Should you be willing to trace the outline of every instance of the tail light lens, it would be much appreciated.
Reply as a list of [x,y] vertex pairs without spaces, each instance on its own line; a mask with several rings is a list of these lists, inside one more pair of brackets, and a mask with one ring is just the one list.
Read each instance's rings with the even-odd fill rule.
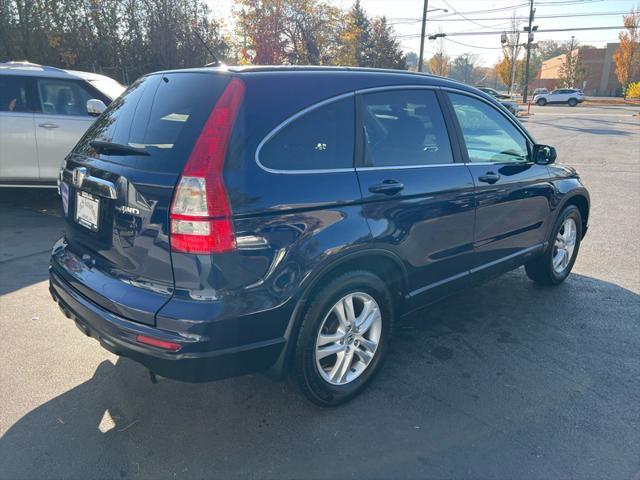
[[226,252],[235,249],[235,240],[229,202],[223,180],[223,165],[232,129],[244,96],[244,85],[240,79],[232,78],[213,109],[200,134],[185,166],[175,192],[170,214],[171,234],[171,247],[173,251],[202,254]]
[[158,348],[175,352],[179,351],[182,347],[179,343],[171,342],[144,335],[136,335],[136,342],[140,343],[153,346]]

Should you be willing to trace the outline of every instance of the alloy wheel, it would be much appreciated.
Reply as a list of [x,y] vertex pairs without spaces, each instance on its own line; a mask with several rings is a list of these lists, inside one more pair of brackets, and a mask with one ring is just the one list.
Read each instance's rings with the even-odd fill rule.
[[316,339],[315,360],[318,371],[324,380],[333,385],[344,385],[353,381],[361,375],[371,363],[376,353],[382,333],[382,316],[380,307],[372,296],[363,292],[355,292],[343,296],[329,311],[323,320]]
[[567,217],[563,223],[555,239],[552,260],[553,269],[558,274],[562,274],[569,265],[571,261],[575,248],[577,235],[577,227],[575,221],[572,217]]

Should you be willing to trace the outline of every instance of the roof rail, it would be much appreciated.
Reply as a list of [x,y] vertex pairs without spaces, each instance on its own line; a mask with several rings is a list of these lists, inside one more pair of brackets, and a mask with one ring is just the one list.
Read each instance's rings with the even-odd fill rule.
[[64,72],[64,70],[56,67],[46,66],[27,61],[26,59],[22,61],[14,61],[0,62],[0,67],[9,68],[18,68],[41,69],[44,71],[60,72]]

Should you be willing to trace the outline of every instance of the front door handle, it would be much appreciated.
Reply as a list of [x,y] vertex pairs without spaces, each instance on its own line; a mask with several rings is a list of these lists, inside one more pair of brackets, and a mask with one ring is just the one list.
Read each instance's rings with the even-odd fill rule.
[[398,193],[404,189],[404,185],[401,183],[394,180],[384,180],[382,183],[371,186],[368,190],[372,193],[378,193],[388,195],[393,195]]
[[59,125],[52,123],[43,123],[38,125],[39,127],[47,129],[54,129],[59,127]]
[[492,184],[496,183],[501,177],[497,174],[493,172],[487,172],[487,173],[478,177],[478,179],[480,182]]

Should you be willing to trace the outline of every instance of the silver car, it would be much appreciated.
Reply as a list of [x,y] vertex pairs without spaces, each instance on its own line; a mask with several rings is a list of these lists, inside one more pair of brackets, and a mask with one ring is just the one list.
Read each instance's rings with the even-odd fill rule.
[[66,70],[23,62],[0,63],[0,186],[54,187],[63,160],[82,135],[109,103],[122,93],[125,87],[109,77],[92,73]]

